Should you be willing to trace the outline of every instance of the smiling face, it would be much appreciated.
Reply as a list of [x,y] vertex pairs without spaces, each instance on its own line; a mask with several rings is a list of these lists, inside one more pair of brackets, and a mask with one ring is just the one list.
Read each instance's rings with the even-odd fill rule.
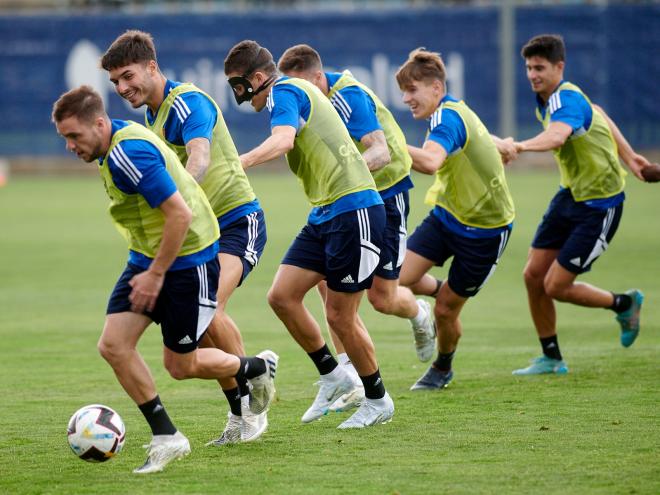
[[109,76],[110,80],[113,84],[118,95],[128,101],[133,108],[138,108],[153,101],[158,99],[158,93],[160,89],[158,83],[160,75],[155,61],[152,60],[148,62],[139,62],[116,68],[109,70]]
[[403,93],[402,98],[403,102],[410,107],[413,117],[418,120],[430,117],[437,108],[441,99],[445,94],[444,84],[438,80],[421,81],[411,80],[401,88]]
[[92,123],[85,123],[75,116],[70,116],[56,123],[57,132],[65,139],[67,150],[75,154],[82,160],[89,163],[105,155],[107,151],[109,143],[108,132],[108,124],[104,117],[96,117]]
[[532,91],[539,95],[546,102],[550,96],[560,83],[563,78],[564,61],[560,61],[554,64],[547,59],[541,56],[535,55],[525,59],[527,77],[531,85]]

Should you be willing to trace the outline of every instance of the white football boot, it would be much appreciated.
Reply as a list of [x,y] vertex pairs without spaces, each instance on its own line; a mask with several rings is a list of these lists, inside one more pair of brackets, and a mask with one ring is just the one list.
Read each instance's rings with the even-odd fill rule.
[[357,411],[349,418],[338,426],[338,429],[354,429],[366,427],[389,422],[392,418],[394,413],[394,405],[392,400],[387,391],[382,399],[370,399],[366,398]]
[[162,471],[167,464],[174,460],[179,459],[189,454],[191,450],[188,439],[178,431],[172,435],[157,435],[153,437],[149,445],[144,446],[147,450],[148,457],[144,464],[140,467],[133,470],[134,473],[143,474],[158,472]]
[[351,392],[356,388],[350,375],[345,371],[343,366],[338,365],[333,371],[325,375],[321,375],[318,383],[320,388],[313,403],[303,415],[301,419],[303,423],[309,423],[320,418],[328,413],[330,407],[337,399],[343,395]]

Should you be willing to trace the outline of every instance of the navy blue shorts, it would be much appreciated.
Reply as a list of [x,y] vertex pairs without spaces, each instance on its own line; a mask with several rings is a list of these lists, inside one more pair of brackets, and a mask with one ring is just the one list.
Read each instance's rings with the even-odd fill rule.
[[310,270],[325,275],[328,287],[333,291],[350,293],[357,292],[371,287],[375,270],[379,262],[383,232],[385,228],[385,210],[382,204],[344,213],[318,225],[306,224],[296,238],[283,259],[282,264],[291,265]]
[[266,225],[263,210],[259,210],[241,217],[229,225],[221,229],[221,234],[219,242],[219,253],[226,253],[239,257],[243,265],[243,271],[239,286],[257,264],[264,250],[267,239]]
[[589,271],[594,261],[606,250],[618,227],[623,210],[623,203],[605,210],[596,209],[588,206],[582,202],[576,202],[568,189],[562,189],[553,198],[537,230],[532,243],[532,248],[543,249],[555,249],[559,250],[557,261],[564,268],[572,273],[579,274]]
[[[167,272],[162,288],[153,311],[143,313],[160,325],[164,344],[168,349],[181,354],[195,350],[214,315],[217,305],[216,297],[219,275],[219,264],[216,256],[207,263],[191,268]],[[132,289],[129,284],[130,279],[146,270],[129,263],[116,284],[109,300],[106,313],[111,314],[131,311],[131,304],[129,298]]]
[[380,262],[375,272],[375,275],[384,279],[395,280],[399,278],[400,269],[405,257],[407,234],[407,219],[409,212],[409,191],[405,190],[389,198],[384,200],[386,216],[386,223],[383,238],[380,258]]
[[460,236],[446,228],[433,214],[429,214],[409,238],[407,249],[433,262],[438,266],[443,266],[446,260],[453,256],[447,279],[450,288],[458,295],[465,298],[475,296],[494,272],[498,262],[507,244],[510,234],[510,229],[505,229],[497,236],[477,239]]

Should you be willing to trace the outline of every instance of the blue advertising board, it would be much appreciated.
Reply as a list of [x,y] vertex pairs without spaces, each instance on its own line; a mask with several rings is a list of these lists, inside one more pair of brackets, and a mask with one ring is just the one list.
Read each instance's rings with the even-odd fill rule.
[[[401,11],[321,12],[268,11],[239,14],[133,15],[124,14],[0,16],[0,123],[0,156],[25,155],[48,155],[64,153],[63,142],[56,134],[50,120],[51,105],[65,90],[88,83],[102,93],[111,117],[143,121],[143,110],[134,110],[115,94],[106,74],[98,65],[100,56],[117,35],[128,29],[141,29],[154,34],[161,69],[170,79],[193,82],[212,95],[221,108],[240,152],[251,148],[268,134],[268,116],[255,114],[250,106],[237,107],[223,72],[223,60],[232,46],[243,39],[254,39],[271,50],[276,59],[292,44],[307,43],[318,49],[328,70],[350,69],[358,79],[371,87],[392,111],[413,144],[423,140],[424,122],[414,122],[402,99],[393,74],[412,49],[421,46],[442,53],[447,66],[449,90],[454,96],[465,99],[494,134],[499,130],[499,11],[497,7],[461,8]],[[527,137],[540,129],[533,116],[534,100],[525,77],[523,62],[516,53],[529,37],[544,32],[562,33],[567,43],[568,55],[566,78],[580,85],[591,98],[605,107],[636,146],[660,146],[660,112],[657,102],[660,97],[660,5],[627,5],[603,7],[581,6],[516,9],[515,85],[517,137]]]

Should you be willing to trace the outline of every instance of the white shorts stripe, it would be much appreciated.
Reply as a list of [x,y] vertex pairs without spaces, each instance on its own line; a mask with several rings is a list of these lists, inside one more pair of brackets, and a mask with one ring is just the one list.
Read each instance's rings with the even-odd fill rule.
[[603,226],[601,232],[585,262],[582,265],[583,268],[587,266],[605,252],[608,247],[607,236],[612,225],[615,213],[615,207],[609,207],[605,217],[603,220]]
[[500,235],[500,243],[498,249],[497,259],[496,260],[491,267],[490,271],[481,284],[478,289],[479,291],[483,287],[496,270],[499,261],[507,244],[509,235],[509,230],[505,229]]

